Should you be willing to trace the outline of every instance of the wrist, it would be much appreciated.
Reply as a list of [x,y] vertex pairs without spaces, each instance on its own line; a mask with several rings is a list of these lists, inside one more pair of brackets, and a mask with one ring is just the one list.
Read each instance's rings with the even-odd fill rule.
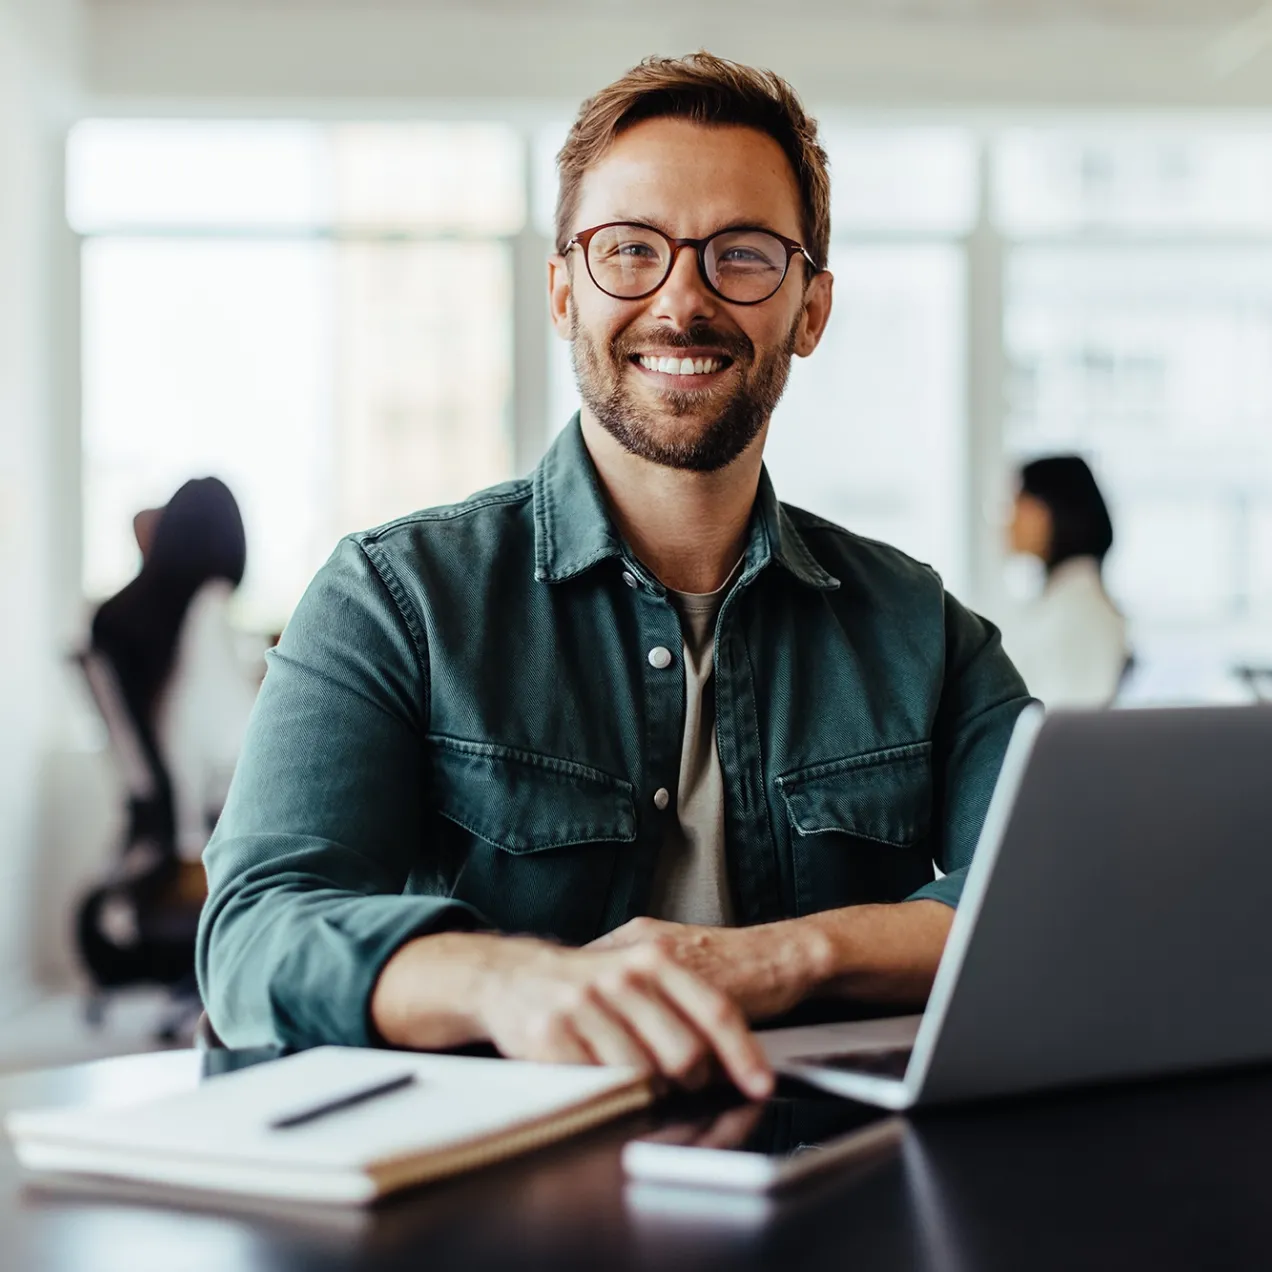
[[445,1048],[484,1040],[488,1036],[479,1007],[485,967],[497,956],[497,946],[505,939],[480,933],[440,933],[409,940],[387,961],[373,989],[370,1006],[371,1021],[379,1035],[391,1045],[423,1049]]
[[503,1003],[512,981],[533,961],[541,957],[548,948],[547,943],[528,937],[493,936],[486,939],[469,966],[470,975],[465,990],[465,1003],[474,1025],[484,1040],[492,1038],[493,1024],[500,1017]]
[[832,937],[818,920],[817,915],[789,921],[792,929],[791,949],[795,965],[795,974],[802,989],[801,998],[813,996],[834,980],[839,970],[838,949]]

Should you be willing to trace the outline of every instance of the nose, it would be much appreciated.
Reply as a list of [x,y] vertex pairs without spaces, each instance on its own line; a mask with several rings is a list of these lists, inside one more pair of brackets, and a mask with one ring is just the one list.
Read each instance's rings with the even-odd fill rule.
[[676,248],[670,273],[662,286],[653,298],[652,316],[680,330],[687,330],[696,324],[710,319],[716,311],[715,298],[707,287],[700,272],[697,252],[693,247],[685,245]]

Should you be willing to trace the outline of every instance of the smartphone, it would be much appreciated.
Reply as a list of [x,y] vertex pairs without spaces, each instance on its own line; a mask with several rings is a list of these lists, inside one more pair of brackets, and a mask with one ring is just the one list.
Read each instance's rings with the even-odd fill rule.
[[773,1098],[765,1102],[736,1106],[709,1118],[677,1123],[624,1145],[622,1160],[625,1173],[633,1180],[752,1192],[771,1192],[851,1162],[868,1160],[895,1150],[900,1145],[905,1119],[841,1100]]

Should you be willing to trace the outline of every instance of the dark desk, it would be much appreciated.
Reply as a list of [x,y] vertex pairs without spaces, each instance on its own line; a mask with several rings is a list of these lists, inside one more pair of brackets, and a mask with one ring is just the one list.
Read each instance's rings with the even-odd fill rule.
[[[59,1191],[21,1181],[7,1141],[0,1145],[0,1266],[7,1272],[287,1272],[303,1269],[445,1269],[814,1268],[1003,1272],[1272,1268],[1272,1072],[1262,1071],[919,1116],[899,1152],[771,1203],[741,1197],[695,1202],[693,1194],[625,1191],[618,1156],[621,1143],[667,1115],[652,1112],[504,1166],[402,1195],[370,1213],[238,1213],[218,1207]],[[116,1101],[188,1087],[200,1078],[200,1055],[176,1051],[0,1079],[0,1112],[24,1105]]]

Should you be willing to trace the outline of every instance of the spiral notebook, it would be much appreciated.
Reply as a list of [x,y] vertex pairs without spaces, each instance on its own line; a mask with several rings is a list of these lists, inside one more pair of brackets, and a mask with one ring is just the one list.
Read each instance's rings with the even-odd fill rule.
[[5,1119],[19,1162],[29,1171],[126,1180],[304,1202],[367,1204],[390,1192],[519,1154],[570,1136],[647,1104],[653,1096],[647,1078],[630,1069],[556,1065],[324,1046],[220,1077],[191,1091],[121,1107],[18,1111]]

